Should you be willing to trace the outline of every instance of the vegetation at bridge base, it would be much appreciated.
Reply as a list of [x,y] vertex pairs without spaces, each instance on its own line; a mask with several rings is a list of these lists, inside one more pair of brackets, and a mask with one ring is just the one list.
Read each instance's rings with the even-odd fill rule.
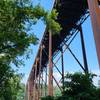
[[65,78],[65,82],[64,85],[65,89],[61,96],[55,97],[57,96],[53,97],[46,97],[40,100],[100,100],[100,86],[96,87],[93,83],[93,77],[97,77],[96,76],[95,74],[85,74],[81,73],[77,72],[79,73],[69,74],[70,73],[66,74]]
[[0,88],[0,100],[24,100],[24,87],[25,89],[24,83],[23,85],[20,81],[21,79],[19,78],[21,78],[19,74],[12,73],[12,76],[11,77],[7,76],[5,81],[1,84],[0,85],[1,85]]
[[[40,19],[47,25],[48,29],[52,30],[55,33],[59,33],[59,32],[61,29],[59,24],[55,21],[57,17],[57,13],[56,10],[51,11],[53,12],[48,12],[43,9],[40,5],[38,5],[35,7],[33,7],[31,2],[29,1],[31,0],[0,0],[0,100],[25,100],[23,99],[22,99],[24,95],[23,94],[23,89],[24,85],[21,84],[21,81],[22,75],[18,74],[17,71],[12,68],[12,67],[16,67],[14,68],[18,69],[23,65],[24,67],[24,60],[22,59],[28,59],[31,52],[29,48],[30,45],[35,45],[38,43],[38,39],[31,29],[32,25],[36,24],[36,22]],[[53,24],[49,24],[50,21]]]
[[54,100],[54,97],[48,96],[44,97],[42,97],[41,100]]

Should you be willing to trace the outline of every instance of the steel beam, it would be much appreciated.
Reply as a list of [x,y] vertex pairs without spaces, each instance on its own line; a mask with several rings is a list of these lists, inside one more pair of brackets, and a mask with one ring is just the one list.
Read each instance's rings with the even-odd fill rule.
[[[63,51],[63,53],[67,50],[70,45],[77,35],[78,33],[77,31],[76,33],[72,38],[68,44]],[[61,56],[56,60],[55,64],[60,60]],[[65,41],[64,44],[65,46]]]
[[43,96],[43,73],[42,71],[41,80],[42,78],[41,83],[41,96]]
[[53,70],[52,57],[52,33],[50,29],[49,31],[49,73],[48,86],[48,94],[49,96],[53,96]]
[[28,90],[28,100],[30,100],[30,87],[29,80],[27,84]]
[[33,98],[33,85],[31,80],[29,80],[28,83],[28,100],[32,100]]
[[28,84],[26,84],[25,91],[25,93],[24,100],[28,100]]
[[82,27],[79,28],[80,32],[80,35],[82,48],[83,56],[84,65],[85,73],[89,73],[88,68],[88,66],[86,54],[85,46],[83,34]]
[[63,48],[61,48],[61,58],[62,70],[62,87],[64,93],[64,66],[63,53]]
[[96,47],[99,64],[99,68],[100,66],[100,10],[98,0],[87,0],[88,2],[88,4],[90,12],[91,19],[93,28],[94,36]]
[[57,66],[53,61],[53,64],[54,66],[61,76],[62,76],[62,74],[60,70],[59,70]]
[[47,96],[47,66],[45,69],[45,96]]
[[81,63],[80,62],[77,58],[69,47],[65,42],[64,44],[69,51],[77,62],[83,70],[85,73],[85,70]]
[[40,76],[41,78],[41,73],[42,61],[42,51],[43,47],[41,45],[40,50],[40,54],[39,67],[39,88],[38,93],[39,91],[39,97],[41,97],[41,91],[42,93],[41,88],[40,82],[41,80]]
[[[56,84],[59,88],[62,93],[62,89],[57,81],[54,76],[52,76]],[[47,75],[49,76],[48,73]]]
[[34,100],[37,100],[37,67],[38,61],[39,59],[37,57],[36,62],[35,69],[35,73],[34,86]]

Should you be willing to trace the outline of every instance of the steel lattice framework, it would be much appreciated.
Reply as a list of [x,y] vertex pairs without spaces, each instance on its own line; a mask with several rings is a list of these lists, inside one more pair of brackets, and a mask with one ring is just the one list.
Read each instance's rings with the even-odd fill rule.
[[[62,29],[59,35],[53,35],[52,37],[52,32],[47,30],[45,32],[42,39],[38,52],[28,79],[26,87],[26,91],[25,100],[41,100],[39,99],[43,96],[47,96],[48,95],[53,96],[54,92],[53,94],[54,87],[53,86],[53,82],[54,80],[62,93],[64,90],[64,63],[63,56],[65,51],[68,50],[80,66],[84,72],[84,73],[88,73],[88,64],[86,54],[85,45],[83,36],[82,27],[81,27],[84,22],[88,17],[90,15],[91,17],[94,35],[96,46],[99,64],[100,64],[100,44],[99,46],[100,40],[100,7],[99,9],[100,0],[60,0],[56,0],[54,5],[54,9],[55,7],[59,13],[57,20],[61,25]],[[79,60],[75,55],[69,46],[77,35],[80,33],[80,40],[82,48],[83,58],[84,65],[81,64]],[[54,66],[61,76],[62,85],[60,84],[59,84],[58,80],[54,77],[53,72],[53,68]],[[61,58],[61,62],[62,70],[59,70],[58,66],[56,65],[57,63]],[[61,55],[54,63],[54,59],[58,56],[56,55],[61,54]],[[45,73],[45,77],[44,79],[44,75]],[[64,47],[66,48],[63,48]]]

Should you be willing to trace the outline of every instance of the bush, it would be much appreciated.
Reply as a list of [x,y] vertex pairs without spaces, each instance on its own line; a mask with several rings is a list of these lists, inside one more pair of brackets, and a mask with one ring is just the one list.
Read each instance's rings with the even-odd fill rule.
[[41,100],[54,100],[54,97],[48,96],[44,97],[42,97]]
[[65,90],[62,95],[63,96],[56,97],[52,97],[48,96],[44,98],[40,99],[43,100],[100,100],[100,88],[97,88],[93,83],[93,77],[97,75],[93,74],[90,74],[92,73],[86,74],[80,73],[68,74],[70,73],[66,74],[65,78],[65,82],[64,84]]

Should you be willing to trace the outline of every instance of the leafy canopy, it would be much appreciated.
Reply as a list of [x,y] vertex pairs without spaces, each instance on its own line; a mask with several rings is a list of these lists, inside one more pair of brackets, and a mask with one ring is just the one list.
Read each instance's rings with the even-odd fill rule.
[[57,12],[56,10],[52,10],[51,13],[49,13],[43,9],[40,5],[38,5],[35,7],[25,5],[25,3],[11,0],[1,0],[0,3],[0,56],[1,54],[5,55],[5,58],[10,58],[8,59],[14,62],[12,63],[17,63],[16,57],[19,56],[21,56],[27,52],[27,48],[31,45],[29,44],[37,44],[37,40],[38,40],[36,36],[32,33],[28,34],[27,28],[25,27],[26,23],[35,24],[39,18],[40,19],[44,21],[44,22],[47,26],[48,30],[51,30],[53,34],[59,33],[61,29],[60,25],[55,21],[57,18],[58,13]]
[[93,81],[92,81],[94,76],[96,75],[94,74],[90,74],[92,73],[87,74],[79,73],[81,72],[77,72],[73,74],[67,73],[65,76],[65,80],[64,85],[65,89],[63,93],[62,92],[62,96],[54,97],[46,96],[48,97],[41,98],[41,100],[100,100],[100,87],[97,87],[93,85]]
[[0,71],[0,99],[3,100],[14,100],[18,99],[16,97],[19,90],[21,77],[20,75],[16,74],[18,72],[16,72],[12,69],[12,65],[16,65],[18,67],[23,64],[23,57],[22,59],[20,58],[24,55],[26,55],[27,58],[29,54],[29,47],[31,44],[36,45],[38,42],[38,38],[34,35],[35,34],[28,31],[31,31],[28,26],[27,28],[27,23],[31,25],[35,25],[39,18],[40,19],[44,21],[44,22],[47,26],[48,30],[51,30],[53,34],[55,33],[59,33],[61,29],[59,24],[55,21],[57,17],[57,13],[56,10],[54,10],[50,13],[47,12],[49,11],[45,11],[40,5],[38,5],[35,7],[32,6],[31,2],[28,1],[30,0],[0,0],[0,69],[3,69],[1,70]]
[[67,73],[65,77],[64,88],[65,86],[65,91],[63,93],[62,97],[58,98],[58,100],[64,100],[62,99],[67,100],[65,99],[72,100],[99,100],[100,98],[99,93],[100,95],[100,89],[96,87],[93,83],[93,77],[97,75],[93,74],[90,74],[92,73],[86,74],[84,74],[80,72],[77,72],[73,74]]

